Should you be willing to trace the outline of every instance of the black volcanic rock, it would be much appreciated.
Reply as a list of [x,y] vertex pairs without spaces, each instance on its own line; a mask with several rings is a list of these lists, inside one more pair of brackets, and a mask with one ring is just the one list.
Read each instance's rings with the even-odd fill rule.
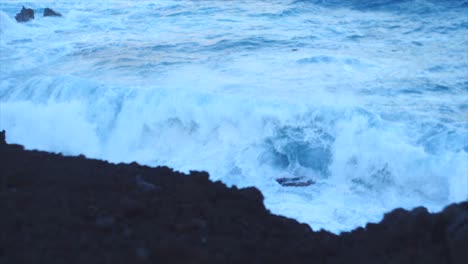
[[44,17],[51,16],[55,16],[59,17],[62,16],[61,13],[59,13],[55,11],[54,10],[49,8],[45,8],[43,14]]
[[34,19],[34,10],[29,8],[26,8],[23,6],[21,11],[15,17],[16,21],[19,22],[26,22],[31,20]]
[[6,133],[3,129],[1,132],[0,130],[0,145],[6,144]]
[[[448,245],[448,247],[450,250],[450,259],[457,260],[468,260],[468,218],[468,203],[464,203],[463,205],[457,206],[452,205],[445,209],[441,217],[442,218],[442,222],[448,224],[444,234]],[[442,233],[442,230],[438,231]]]
[[397,209],[385,215],[381,223],[369,225],[338,236],[325,231],[314,232],[306,225],[284,217],[273,215],[264,207],[262,194],[255,188],[240,189],[226,187],[222,182],[211,182],[206,172],[195,172],[185,175],[166,167],[152,168],[135,164],[113,164],[103,161],[88,159],[83,156],[69,157],[37,151],[25,151],[21,146],[4,144],[0,133],[0,263],[183,263],[420,263],[443,263],[458,264],[465,263],[468,258],[468,202],[448,206],[442,213],[432,214],[422,207],[409,211]]

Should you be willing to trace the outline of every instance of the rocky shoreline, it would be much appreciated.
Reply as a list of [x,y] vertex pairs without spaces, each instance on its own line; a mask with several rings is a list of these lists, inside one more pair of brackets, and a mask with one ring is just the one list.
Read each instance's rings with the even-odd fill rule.
[[211,182],[205,172],[191,172],[189,176],[165,167],[153,168],[136,164],[112,164],[104,161],[88,159],[83,156],[70,157],[38,151],[29,151],[18,145],[7,144],[3,132],[0,137],[0,263],[282,263],[464,263],[468,257],[468,202],[450,205],[439,214],[431,214],[423,207],[408,211],[397,209],[387,214],[381,223],[372,224],[338,236],[325,231],[313,231],[306,225],[284,217],[273,215],[264,207],[262,194],[255,188],[240,189],[226,187],[222,182]]

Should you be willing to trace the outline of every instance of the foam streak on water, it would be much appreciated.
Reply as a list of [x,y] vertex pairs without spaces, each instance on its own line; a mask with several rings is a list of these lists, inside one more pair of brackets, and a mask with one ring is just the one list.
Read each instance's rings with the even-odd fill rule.
[[[289,216],[309,224],[315,229],[324,228],[337,233],[381,219],[383,213],[396,207],[426,206],[431,210],[439,210],[449,202],[468,200],[468,1],[377,0],[369,1],[294,1],[290,0],[208,1],[4,1],[0,2],[0,129],[7,129],[7,142],[24,144],[28,148],[106,159],[114,162],[135,161],[150,165],[167,165],[182,171],[207,170],[213,179],[240,186],[257,186],[264,193],[266,206],[274,213]],[[36,9],[36,20],[23,24],[15,23],[14,16],[23,5]],[[307,187],[285,187],[277,183],[278,178],[298,178],[300,182],[315,182]],[[46,5],[64,14],[63,18],[43,18],[40,13]]]

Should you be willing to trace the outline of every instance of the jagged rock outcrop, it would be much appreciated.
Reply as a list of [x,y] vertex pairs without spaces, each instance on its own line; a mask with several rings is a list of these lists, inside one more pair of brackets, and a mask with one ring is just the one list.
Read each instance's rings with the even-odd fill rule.
[[23,6],[20,12],[15,17],[16,21],[19,22],[26,22],[34,19],[34,10],[29,8],[26,8]]
[[44,17],[48,17],[50,16],[54,17],[58,17],[62,16],[61,13],[59,13],[50,8],[45,8],[43,14]]
[[7,145],[0,135],[0,263],[234,263],[439,263],[463,264],[468,257],[468,202],[448,206],[442,213],[431,214],[423,207],[409,211],[397,209],[385,215],[381,223],[369,225],[338,236],[325,231],[312,231],[309,226],[284,217],[273,215],[264,207],[262,194],[255,188],[238,189],[234,187],[229,188],[220,182],[211,182],[206,172],[193,172],[186,175],[165,167],[152,168],[135,164],[113,164],[103,161],[88,159],[83,156],[69,157],[37,151],[27,151],[18,145]]

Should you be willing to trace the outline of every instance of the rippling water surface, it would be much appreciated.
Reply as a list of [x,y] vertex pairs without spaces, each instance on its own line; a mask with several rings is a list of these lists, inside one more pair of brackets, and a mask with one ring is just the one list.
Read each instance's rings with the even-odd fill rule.
[[[377,0],[367,1],[347,0],[275,1],[271,0],[227,1],[128,1],[0,1],[0,129],[7,129],[7,142],[24,144],[28,148],[106,159],[114,162],[133,161],[151,165],[167,165],[182,171],[207,170],[213,179],[240,186],[256,186],[264,192],[266,206],[274,213],[288,216],[310,224],[312,228],[340,232],[380,220],[383,213],[396,207],[426,206],[431,210],[439,210],[448,203],[468,199],[468,1]],[[23,5],[36,9],[36,20],[18,25],[13,18]],[[61,18],[42,17],[42,11],[47,6],[63,13]],[[308,186],[297,187],[283,186],[285,182]]]

